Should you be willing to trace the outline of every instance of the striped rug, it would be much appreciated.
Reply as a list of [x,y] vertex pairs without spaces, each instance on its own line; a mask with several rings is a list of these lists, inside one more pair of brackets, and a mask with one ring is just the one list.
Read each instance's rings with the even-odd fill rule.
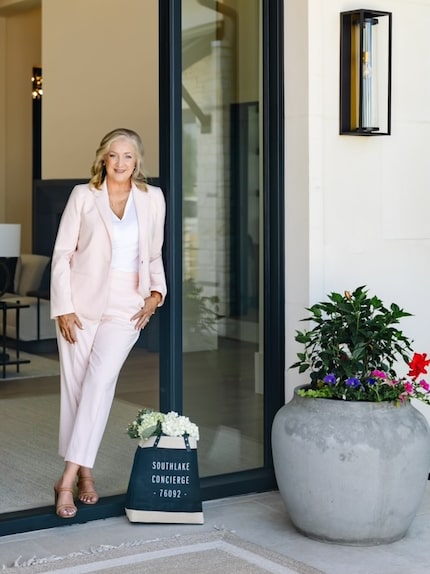
[[52,556],[19,564],[1,571],[5,574],[82,574],[86,573],[109,574],[170,574],[174,572],[184,572],[190,574],[324,574],[323,572],[300,562],[248,542],[229,532],[219,532],[200,535],[180,536],[152,541],[135,541],[116,547],[100,547],[85,553],[74,553],[68,556]]

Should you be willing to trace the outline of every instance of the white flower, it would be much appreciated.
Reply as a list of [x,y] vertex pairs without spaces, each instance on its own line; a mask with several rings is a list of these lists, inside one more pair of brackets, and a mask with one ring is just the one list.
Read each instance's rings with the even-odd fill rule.
[[179,416],[177,412],[171,411],[165,415],[164,419],[162,422],[161,426],[163,434],[169,436],[179,436],[188,435],[193,438],[199,439],[199,433],[197,425],[191,422],[188,417],[184,416]]
[[173,411],[166,414],[148,409],[143,409],[138,412],[136,420],[129,424],[127,431],[130,438],[136,438],[147,439],[151,436],[163,435],[177,437],[187,435],[198,440],[199,438],[199,431],[197,425],[191,422],[188,417],[179,415]]

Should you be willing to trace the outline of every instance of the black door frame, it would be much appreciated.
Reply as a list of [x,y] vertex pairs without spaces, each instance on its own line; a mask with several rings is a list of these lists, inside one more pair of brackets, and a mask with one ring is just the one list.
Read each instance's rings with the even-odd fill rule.
[[[264,491],[276,488],[271,453],[270,429],[275,414],[284,403],[284,213],[284,87],[283,0],[263,0],[263,86],[264,230],[264,398],[265,455],[263,468],[202,479],[202,498],[206,500],[252,492]],[[159,0],[160,114],[160,184],[166,195],[167,209],[165,250],[164,255],[170,294],[160,314],[162,340],[160,347],[160,409],[182,411],[182,203],[181,184],[182,180],[181,59],[181,0]],[[0,514],[0,536],[67,525],[123,515],[125,503],[125,494],[102,498],[97,505],[81,507],[76,518],[65,521],[55,515],[53,506]]]
[[[284,403],[284,215],[284,163],[283,64],[283,0],[263,0],[263,113],[264,257],[264,433],[264,467],[201,479],[201,489],[204,500],[272,489],[276,487],[272,461],[270,432],[273,419],[277,411]],[[165,334],[160,349],[160,408],[182,412],[183,399],[182,358],[182,66],[181,58],[182,46],[182,2],[178,0],[159,0],[160,42],[160,184],[166,195],[167,208],[165,262],[169,286],[170,300],[161,318],[161,332]]]

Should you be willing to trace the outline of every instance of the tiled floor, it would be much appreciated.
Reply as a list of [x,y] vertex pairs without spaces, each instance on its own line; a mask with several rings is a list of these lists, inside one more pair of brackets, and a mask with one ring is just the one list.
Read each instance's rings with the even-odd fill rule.
[[46,530],[0,538],[0,565],[11,566],[20,555],[24,561],[34,556],[41,558],[54,555],[66,555],[102,545],[114,545],[139,540],[147,540],[214,531],[220,529],[233,532],[242,538],[315,567],[328,574],[430,574],[430,485],[420,509],[405,538],[392,544],[373,547],[350,547],[324,543],[308,539],[297,532],[289,521],[278,492],[256,494],[204,503],[205,525],[160,525],[130,524],[125,517],[120,517]]

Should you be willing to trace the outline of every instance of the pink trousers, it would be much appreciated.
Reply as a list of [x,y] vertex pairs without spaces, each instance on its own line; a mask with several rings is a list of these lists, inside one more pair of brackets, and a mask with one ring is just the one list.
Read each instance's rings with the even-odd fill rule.
[[61,388],[59,443],[59,453],[65,460],[92,469],[104,433],[111,408],[119,373],[130,351],[139,337],[139,332],[130,319],[144,304],[143,298],[137,291],[138,273],[129,273],[112,270],[110,278],[110,294],[107,307],[100,320],[89,320],[84,317],[79,316],[84,328],[76,329],[77,343],[69,344],[60,334],[57,321],[57,336],[61,368],[60,380]]

